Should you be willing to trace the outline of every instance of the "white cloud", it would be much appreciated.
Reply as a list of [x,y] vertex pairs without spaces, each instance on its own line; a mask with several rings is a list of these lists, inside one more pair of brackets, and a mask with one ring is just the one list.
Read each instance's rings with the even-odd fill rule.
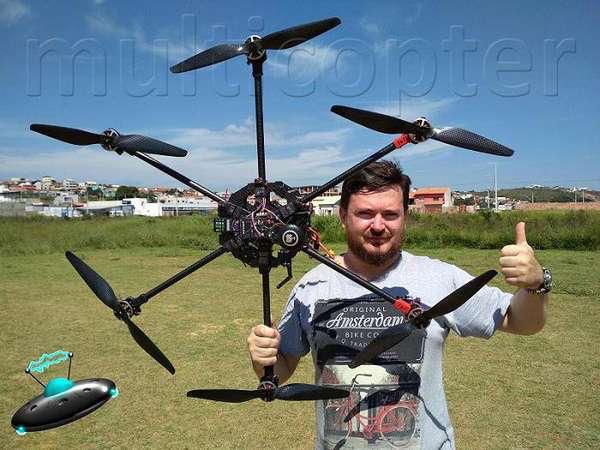
[[[266,161],[266,172],[269,180],[280,180],[292,185],[297,184],[324,182],[338,174],[340,164],[348,159],[341,146],[325,146],[318,148],[309,148],[292,155],[284,157],[275,157],[267,150]],[[208,161],[200,151],[194,151],[183,165],[185,172],[194,174],[200,182],[208,186],[237,188],[249,182],[255,178],[257,173],[257,166],[255,152],[253,151],[244,158],[228,157],[222,154],[220,158],[214,158]]]
[[[153,137],[190,150],[186,158],[157,157],[168,165],[210,189],[218,190],[239,188],[254,179],[257,173],[254,126],[249,119],[240,124],[230,124],[220,130],[200,129],[179,129],[157,130],[149,134]],[[49,174],[59,179],[72,178],[79,180],[91,179],[101,182],[140,185],[180,185],[177,181],[136,159],[125,154],[120,156],[102,150],[99,146],[76,148],[58,142],[54,150],[41,152],[25,148],[15,149],[0,149],[0,178],[14,176],[39,177]],[[267,175],[269,180],[280,180],[290,184],[318,183],[326,181],[357,161],[356,151],[348,152],[344,145],[350,133],[350,128],[302,133],[296,133],[283,125],[275,125],[266,131],[266,145]]]
[[248,125],[237,125],[231,124],[226,126],[223,130],[212,130],[205,128],[183,128],[167,130],[167,134],[175,136],[168,141],[172,144],[186,148],[190,148],[198,146],[202,148],[237,148],[252,145],[255,140],[253,131]]
[[30,7],[21,1],[17,0],[0,0],[0,23],[3,23],[7,25],[11,25],[17,22],[30,14]]
[[429,140],[415,145],[410,143],[406,148],[397,150],[396,153],[392,153],[392,156],[402,162],[410,161],[428,156],[438,155],[448,150],[452,149],[452,146],[433,140]]
[[[243,124],[229,124],[221,130],[212,130],[205,128],[179,128],[166,130],[161,133],[169,137],[169,143],[187,148],[214,148],[223,149],[249,147],[254,148],[256,142],[255,125],[251,119],[247,119]],[[338,145],[348,138],[351,131],[350,127],[336,129],[327,131],[299,132],[294,133],[290,128],[283,124],[268,124],[265,128],[265,144],[273,149],[284,148],[331,145]]]
[[[25,176],[31,178],[38,178],[44,175],[52,175],[58,179],[71,178],[78,180],[94,180],[99,182],[138,185],[166,185],[179,186],[177,181],[136,159],[124,154],[120,156],[104,151],[96,146],[36,153],[23,151],[0,154],[0,178],[7,178],[13,176]],[[257,172],[256,156],[254,150],[243,156],[229,155],[224,151],[196,148],[191,151],[186,158],[176,158],[158,157],[162,162],[212,190],[236,189],[255,179]],[[309,148],[292,155],[284,157],[274,157],[267,152],[267,174],[269,181],[281,180],[288,184],[296,184],[324,182],[341,172],[341,164],[354,158],[347,156],[341,146],[325,146],[320,148]]]
[[301,46],[282,51],[271,51],[267,60],[266,68],[272,75],[280,77],[287,77],[297,80],[314,80],[322,73],[332,68],[336,63],[338,56],[338,52],[330,47],[324,47],[310,43],[306,43]]
[[380,26],[376,23],[371,21],[365,17],[364,17],[359,20],[359,25],[365,33],[374,37],[379,37],[381,33],[380,30]]
[[105,35],[115,39],[132,39],[135,43],[137,50],[159,56],[179,60],[186,56],[190,56],[200,51],[200,48],[194,48],[187,46],[181,44],[181,37],[176,37],[174,32],[167,33],[168,39],[162,38],[162,42],[166,40],[166,45],[158,45],[146,35],[141,24],[135,22],[128,25],[124,25],[116,22],[113,18],[104,13],[96,13],[85,17],[86,23],[93,32]]
[[[0,175],[4,178],[12,176],[25,176],[31,178],[38,178],[44,175],[51,175],[58,179],[71,178],[82,180],[103,180],[108,183],[113,180],[142,179],[134,161],[123,161],[123,164],[115,164],[115,155],[102,150],[99,146],[81,148],[73,147],[64,150],[58,148],[54,151],[47,151],[43,152],[21,149],[17,152],[7,152],[3,150],[0,154]],[[126,157],[122,160],[131,158]]]
[[358,108],[393,116],[400,116],[404,119],[410,121],[422,116],[426,117],[429,119],[446,111],[459,99],[455,97],[450,97],[438,99],[429,99],[420,97],[418,98],[404,98],[400,101],[382,101],[372,103],[363,107],[357,106]]

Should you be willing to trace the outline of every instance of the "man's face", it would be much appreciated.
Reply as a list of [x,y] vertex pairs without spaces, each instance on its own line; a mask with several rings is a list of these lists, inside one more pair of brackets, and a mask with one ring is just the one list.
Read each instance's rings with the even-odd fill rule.
[[389,262],[397,257],[401,249],[404,238],[405,220],[403,205],[403,195],[400,186],[395,185],[381,190],[368,192],[364,191],[351,195],[347,210],[340,209],[340,217],[347,235],[347,241],[350,251],[366,263],[373,265],[381,265]]

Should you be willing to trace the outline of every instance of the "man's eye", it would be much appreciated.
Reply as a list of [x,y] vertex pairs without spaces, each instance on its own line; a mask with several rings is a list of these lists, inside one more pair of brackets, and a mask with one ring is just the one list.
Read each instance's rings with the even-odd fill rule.
[[394,213],[387,213],[389,214],[384,214],[384,219],[387,220],[394,220],[398,219],[399,215],[400,214]]
[[357,215],[359,218],[364,219],[371,219],[373,216],[373,214],[369,212],[364,212],[358,212]]

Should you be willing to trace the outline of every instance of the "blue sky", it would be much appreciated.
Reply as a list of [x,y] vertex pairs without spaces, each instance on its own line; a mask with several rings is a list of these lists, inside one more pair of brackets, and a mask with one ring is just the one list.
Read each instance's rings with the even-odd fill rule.
[[[29,123],[48,123],[97,131],[112,127],[123,133],[141,133],[186,148],[191,152],[185,159],[161,159],[191,178],[214,190],[236,189],[256,177],[253,84],[244,56],[188,74],[171,74],[167,67],[215,44],[240,42],[252,34],[264,35],[280,29],[333,16],[341,17],[341,26],[291,51],[269,53],[263,81],[266,137],[267,178],[293,184],[320,184],[390,142],[394,137],[365,129],[329,112],[330,105],[339,104],[398,115],[410,121],[423,114],[437,127],[459,126],[487,136],[516,150],[512,158],[495,157],[455,148],[431,141],[393,153],[417,186],[450,186],[454,189],[485,189],[493,184],[493,164],[497,163],[499,187],[539,184],[600,188],[600,99],[600,5],[594,1],[490,2],[383,1],[372,4],[345,1],[241,3],[188,1],[156,2],[98,0],[27,2],[20,0],[0,0],[0,41],[3,49],[0,70],[0,180],[13,176],[71,178],[121,184],[178,186],[177,182],[134,158],[105,152],[98,146],[81,148],[51,140],[28,130]],[[72,49],[81,50],[73,65]]]

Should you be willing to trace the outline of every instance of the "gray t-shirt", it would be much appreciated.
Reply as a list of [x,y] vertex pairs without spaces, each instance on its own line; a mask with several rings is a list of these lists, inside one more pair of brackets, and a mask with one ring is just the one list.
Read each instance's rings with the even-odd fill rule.
[[[454,448],[453,430],[448,414],[442,379],[443,346],[450,329],[461,336],[491,337],[500,325],[509,305],[512,295],[487,285],[457,310],[431,322],[428,328],[415,333],[387,352],[374,363],[351,369],[346,365],[351,357],[387,327],[403,322],[404,318],[388,303],[324,265],[319,265],[301,278],[292,291],[279,326],[281,336],[280,353],[301,357],[311,351],[316,370],[314,382],[350,389],[354,378],[353,394],[344,400],[316,401],[317,433],[316,448],[381,448],[410,448],[439,449]],[[447,263],[403,251],[400,260],[382,276],[373,283],[392,295],[415,299],[427,309],[473,278],[465,271]]]

